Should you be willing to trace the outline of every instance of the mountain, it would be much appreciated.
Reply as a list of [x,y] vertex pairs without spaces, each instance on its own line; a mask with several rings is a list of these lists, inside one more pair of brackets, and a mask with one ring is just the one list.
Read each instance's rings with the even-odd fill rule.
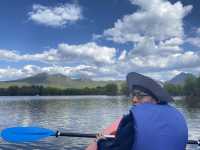
[[185,73],[183,72],[177,75],[167,82],[168,83],[176,85],[183,85],[184,84],[186,79],[190,77],[194,77],[195,79],[195,76],[194,75],[190,73]]
[[29,77],[21,79],[10,81],[1,81],[0,83],[0,87],[7,88],[5,87],[14,86],[23,86],[40,85],[46,87],[52,87],[64,89],[65,88],[76,88],[76,89],[88,87],[91,88],[99,86],[104,86],[109,83],[116,83],[118,84],[122,82],[123,81],[94,81],[88,78],[86,79],[85,77],[81,78],[73,79],[64,75],[60,74],[53,74],[41,73],[34,76]]

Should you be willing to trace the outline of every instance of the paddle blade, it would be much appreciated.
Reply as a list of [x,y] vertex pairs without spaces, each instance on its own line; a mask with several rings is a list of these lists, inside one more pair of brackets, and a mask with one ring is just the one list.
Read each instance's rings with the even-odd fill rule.
[[10,128],[4,129],[1,133],[1,137],[5,140],[9,142],[31,142],[36,141],[49,136],[55,136],[56,133],[53,131],[48,129],[35,127],[12,127],[14,128]]

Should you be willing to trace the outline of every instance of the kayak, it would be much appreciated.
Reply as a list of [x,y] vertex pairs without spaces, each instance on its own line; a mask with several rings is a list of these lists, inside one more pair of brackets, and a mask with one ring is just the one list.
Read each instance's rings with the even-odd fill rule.
[[[115,135],[119,124],[121,120],[121,118],[118,119],[105,128],[101,133],[103,133],[105,135]],[[97,143],[94,141],[90,144],[89,145],[86,149],[87,150],[97,150]]]

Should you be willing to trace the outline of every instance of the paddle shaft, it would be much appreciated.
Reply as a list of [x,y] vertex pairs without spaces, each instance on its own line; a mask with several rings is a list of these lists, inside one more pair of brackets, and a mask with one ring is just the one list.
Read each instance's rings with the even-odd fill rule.
[[[76,137],[91,138],[96,138],[97,134],[90,134],[76,133],[62,133],[61,131],[61,133],[57,131],[56,135],[57,137],[60,136],[72,137]],[[200,147],[200,140],[188,140],[188,143],[186,144],[190,144],[199,145]],[[112,135],[103,135],[107,138],[113,138],[116,136]]]
[[96,138],[96,134],[88,134],[74,133],[60,133],[56,136],[60,136],[73,137],[78,137],[91,138]]
[[[74,133],[68,132],[66,133],[57,131],[55,135],[56,137],[61,136],[72,137],[76,137],[91,138],[96,138],[97,136],[97,134],[90,134],[84,133],[86,134],[82,133]],[[107,138],[113,138],[116,136],[112,135],[103,135]]]

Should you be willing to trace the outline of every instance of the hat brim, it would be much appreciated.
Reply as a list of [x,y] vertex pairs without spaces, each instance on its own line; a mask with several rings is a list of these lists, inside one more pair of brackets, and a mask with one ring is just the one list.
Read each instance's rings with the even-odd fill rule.
[[148,90],[152,93],[155,98],[161,102],[169,102],[173,101],[173,99],[168,92],[161,87],[157,82],[150,78],[143,75],[139,74],[135,72],[132,72],[127,75],[127,81],[129,92],[131,92],[134,88],[139,87],[140,87],[144,88]]

